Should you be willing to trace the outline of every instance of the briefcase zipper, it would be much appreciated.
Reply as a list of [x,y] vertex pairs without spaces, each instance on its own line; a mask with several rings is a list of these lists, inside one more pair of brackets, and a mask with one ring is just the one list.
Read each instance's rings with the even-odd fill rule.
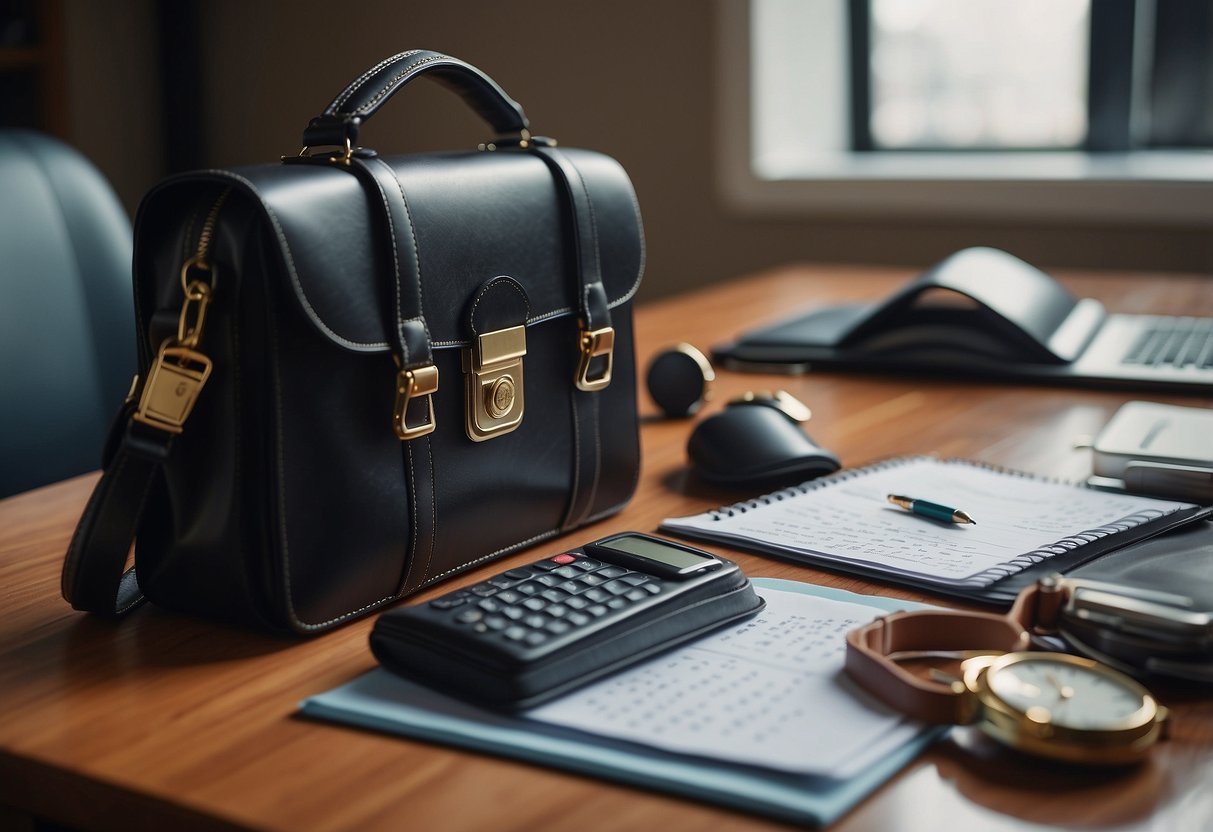
[[[214,268],[210,258],[215,229],[221,208],[232,189],[227,187],[211,206],[200,232],[195,254],[184,262],[181,268],[180,277],[184,295],[176,335],[165,339],[152,366],[133,417],[137,421],[171,434],[180,434],[212,370],[212,361],[197,349],[204,331],[207,310],[212,300],[214,289]],[[137,388],[137,376],[131,393]]]

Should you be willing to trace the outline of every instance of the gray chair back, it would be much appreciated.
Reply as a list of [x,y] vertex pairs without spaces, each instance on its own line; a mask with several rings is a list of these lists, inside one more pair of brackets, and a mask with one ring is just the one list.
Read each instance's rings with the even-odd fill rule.
[[0,497],[97,469],[107,427],[127,390],[135,367],[131,268],[132,236],[130,221],[107,181],[89,161],[62,142],[30,130],[0,130]]

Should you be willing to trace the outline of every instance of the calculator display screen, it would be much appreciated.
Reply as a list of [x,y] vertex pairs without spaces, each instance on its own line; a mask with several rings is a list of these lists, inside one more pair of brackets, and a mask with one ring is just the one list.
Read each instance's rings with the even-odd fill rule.
[[657,541],[641,537],[623,536],[598,544],[606,548],[634,555],[667,565],[679,571],[700,566],[714,559],[676,547],[665,545]]

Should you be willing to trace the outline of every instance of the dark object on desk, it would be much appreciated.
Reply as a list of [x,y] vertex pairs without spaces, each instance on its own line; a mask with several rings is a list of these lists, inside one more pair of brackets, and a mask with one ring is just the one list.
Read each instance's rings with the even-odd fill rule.
[[818,370],[860,371],[1041,382],[1206,394],[1213,384],[1213,319],[1107,313],[1095,299],[1076,299],[1047,274],[1005,252],[988,248],[971,248],[955,253],[878,304],[851,304],[827,308],[739,336],[736,342],[714,348],[713,358],[731,369],[796,373]]
[[[1092,586],[1074,593],[1061,618],[1061,632],[1068,642],[1082,652],[1135,675],[1172,677],[1213,684],[1213,522],[1193,523],[1170,533],[1109,554],[1071,572],[1067,577]],[[1150,598],[1153,592],[1186,600],[1187,604],[1166,598]],[[1109,590],[1098,585],[1126,587],[1126,591]]]
[[[308,634],[323,632],[454,574],[620,510],[636,488],[639,455],[631,307],[642,264],[641,222],[630,180],[614,159],[531,136],[523,110],[488,77],[462,60],[415,50],[385,60],[344,89],[303,132],[304,153],[275,164],[189,173],[171,178],[151,191],[139,208],[135,269],[141,385],[119,419],[114,446],[64,562],[63,591],[75,608],[114,614],[146,598],[167,608]],[[356,145],[360,126],[400,88],[423,75],[442,82],[488,121],[496,138],[477,151],[386,157]],[[138,573],[122,571],[131,539],[137,536]]]
[[530,707],[760,611],[765,605],[735,563],[691,547],[636,533],[622,533],[502,574],[422,604],[385,612],[376,622],[369,641],[376,657],[388,669],[408,679],[483,704],[512,709]]
[[837,456],[816,444],[801,427],[801,413],[791,408],[798,406],[807,414],[807,408],[783,391],[771,394],[759,394],[731,403],[722,411],[706,418],[694,429],[688,441],[687,451],[694,473],[707,483],[728,488],[756,490],[803,482],[838,470],[842,466]]
[[681,343],[676,346],[658,353],[649,364],[646,379],[649,395],[667,417],[681,418],[693,415],[711,396],[715,373],[708,359],[695,347],[686,343]]
[[0,498],[97,469],[112,412],[128,389],[136,360],[129,335],[133,322],[130,269],[132,234],[128,216],[102,174],[82,155],[56,139],[30,130],[0,130],[0,351]]

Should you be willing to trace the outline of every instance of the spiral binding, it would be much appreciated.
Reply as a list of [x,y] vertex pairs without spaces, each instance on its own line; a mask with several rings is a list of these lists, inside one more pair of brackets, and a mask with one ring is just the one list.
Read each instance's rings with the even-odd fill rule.
[[969,577],[963,584],[984,587],[1055,556],[1061,555],[1110,535],[1126,531],[1154,519],[1164,516],[1165,512],[1154,508],[1129,515],[1115,522],[1069,536],[1053,543],[1031,551]]
[[[957,582],[958,586],[985,587],[1055,556],[1061,555],[1110,535],[1123,532],[1167,514],[1162,510],[1148,509],[1127,516],[1115,522],[1074,534],[1028,552]],[[834,486],[868,474],[925,460],[938,459],[930,454],[886,459],[864,467],[841,472],[707,512],[711,520],[719,521],[817,490]],[[947,464],[963,465],[1041,482],[1088,488],[1088,484],[1057,477],[1046,477],[983,462],[954,458],[940,460]]]

